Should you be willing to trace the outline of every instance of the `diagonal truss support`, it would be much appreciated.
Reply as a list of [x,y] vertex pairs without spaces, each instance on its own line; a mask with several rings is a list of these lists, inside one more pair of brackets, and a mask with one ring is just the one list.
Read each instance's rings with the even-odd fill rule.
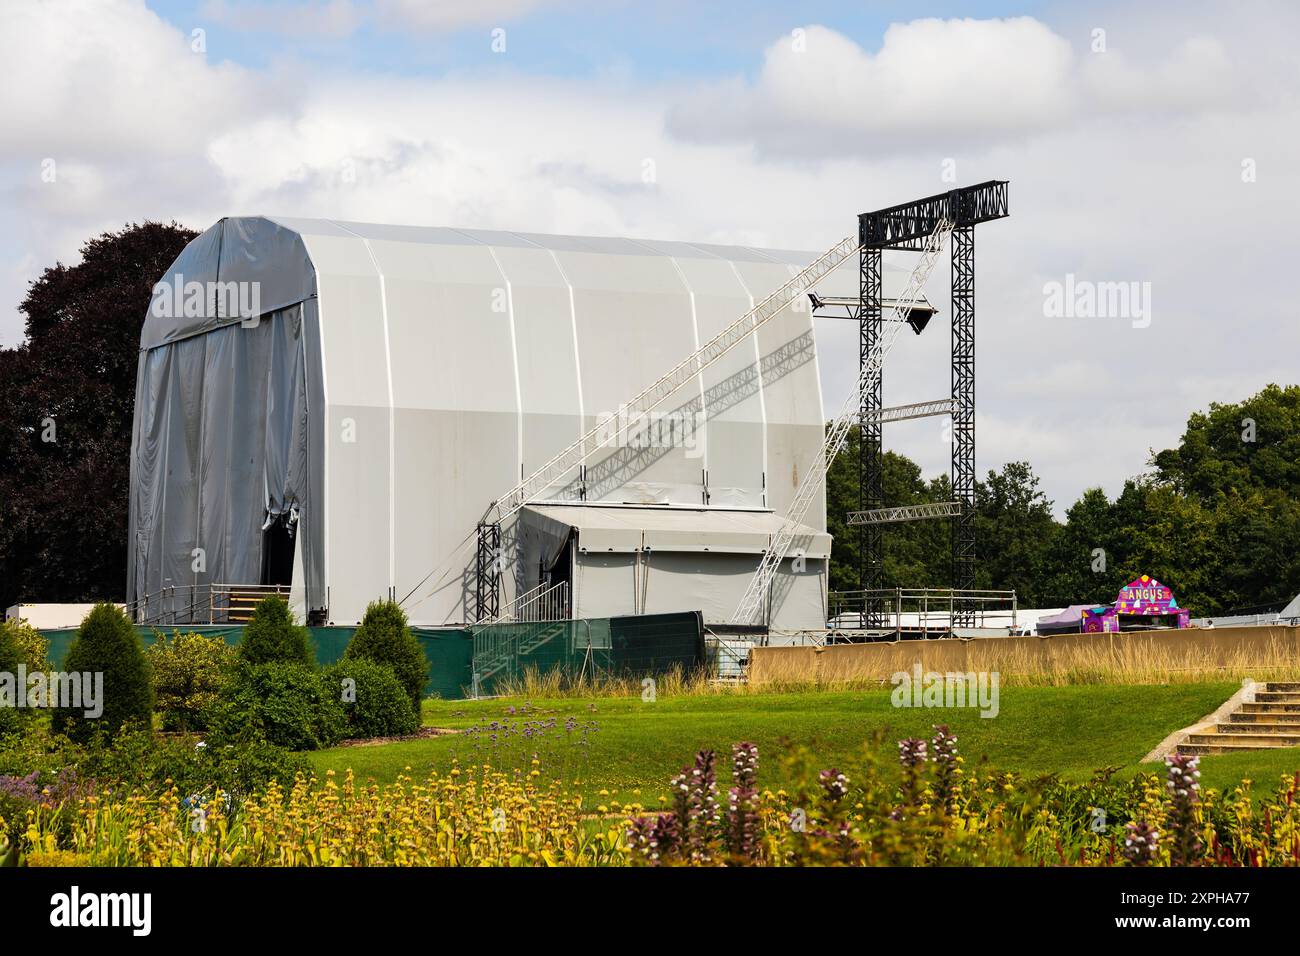
[[[856,389],[849,395],[840,413],[828,426],[822,452],[804,472],[781,526],[774,535],[732,618],[735,624],[764,624],[770,620],[770,590],[777,571],[790,550],[791,544],[813,501],[824,487],[827,470],[843,444],[851,424],[860,419],[864,392],[879,384],[884,359],[895,341],[902,322],[882,323],[881,336],[874,342],[861,369]],[[927,280],[953,227],[950,221],[943,218],[929,238],[909,278],[905,292],[898,298],[895,310],[897,315],[907,316],[920,298]]]
[[962,506],[960,502],[953,501],[881,508],[865,511],[850,513],[847,518],[847,524],[865,526],[925,519],[956,516],[962,513]]

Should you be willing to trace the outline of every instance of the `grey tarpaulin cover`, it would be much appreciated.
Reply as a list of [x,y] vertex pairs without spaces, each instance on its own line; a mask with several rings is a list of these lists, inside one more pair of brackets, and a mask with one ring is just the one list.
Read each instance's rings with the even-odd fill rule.
[[[622,405],[798,271],[814,254],[715,245],[282,218],[226,218],[190,243],[163,279],[142,331],[131,467],[129,601],[171,586],[260,583],[270,520],[286,514],[294,531],[293,601],[339,624],[359,621],[369,601],[391,595],[404,601],[413,624],[437,625],[467,621],[473,600],[474,527],[489,503],[598,422],[615,422],[613,441],[541,495],[544,500],[693,509],[696,533],[721,542],[734,532],[711,508],[780,516],[788,509],[801,476],[821,452],[824,424],[812,314],[801,298],[664,403],[665,422],[619,424]],[[621,554],[589,555],[576,570],[584,614],[722,608],[757,564],[757,550],[653,550],[634,593]],[[778,626],[819,626],[827,561],[810,553],[773,617]],[[858,277],[849,265],[817,283],[823,295],[853,295]],[[505,600],[539,573],[531,555],[507,575]],[[816,535],[825,535],[825,502],[820,496],[805,520]],[[886,300],[907,275],[885,269]],[[255,289],[257,320],[237,293]]]
[[[294,581],[305,593],[324,594],[321,563],[323,522],[317,519],[322,448],[310,436],[305,322],[315,320],[314,274],[299,236],[265,219],[223,220],[189,244],[159,283],[142,333],[132,448],[129,517],[131,532],[128,592],[133,600],[172,586],[261,582],[263,526],[273,515],[292,515],[295,533],[304,528],[312,541],[295,549],[302,566]],[[221,296],[211,294],[214,283],[257,283],[262,314],[251,319],[225,313]],[[186,315],[186,288],[202,286],[205,309]]]

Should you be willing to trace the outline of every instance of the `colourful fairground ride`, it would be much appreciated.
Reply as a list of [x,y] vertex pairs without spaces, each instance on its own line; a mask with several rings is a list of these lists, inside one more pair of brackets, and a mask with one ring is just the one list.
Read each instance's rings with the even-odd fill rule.
[[1083,632],[1111,632],[1165,628],[1189,628],[1190,612],[1178,606],[1171,589],[1147,575],[1143,575],[1120,590],[1114,602],[1108,606],[1084,610],[1081,622]]
[[1185,628],[1189,626],[1189,611],[1178,606],[1171,589],[1146,574],[1120,589],[1114,602],[1108,605],[1072,605],[1058,614],[1039,619],[1036,630],[1039,635],[1074,633],[1095,633],[1146,630],[1164,628]]

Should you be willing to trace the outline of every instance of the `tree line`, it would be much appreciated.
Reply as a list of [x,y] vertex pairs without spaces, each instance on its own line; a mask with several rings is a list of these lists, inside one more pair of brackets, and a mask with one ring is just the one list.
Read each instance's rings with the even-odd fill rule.
[[[1250,398],[1192,413],[1177,447],[1151,454],[1146,471],[1129,479],[1113,500],[1098,486],[1085,490],[1058,521],[1029,461],[1011,461],[976,483],[977,588],[1015,589],[1021,607],[1057,607],[1081,603],[1110,603],[1119,589],[1140,574],[1150,574],[1171,587],[1180,604],[1199,616],[1284,603],[1300,593],[1300,386],[1269,385]],[[948,587],[951,583],[951,520],[937,519],[885,526],[884,575],[888,587]],[[859,587],[859,529],[846,524],[846,515],[859,507],[859,441],[856,428],[832,465],[828,479],[828,528],[834,536],[831,571],[832,590]],[[914,461],[893,452],[884,452],[882,473],[885,503],[892,506],[953,500],[948,474],[926,481]]]

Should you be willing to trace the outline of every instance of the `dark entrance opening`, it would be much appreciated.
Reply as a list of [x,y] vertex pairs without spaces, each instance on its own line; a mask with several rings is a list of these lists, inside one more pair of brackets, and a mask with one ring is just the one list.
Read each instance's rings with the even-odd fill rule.
[[[570,602],[572,601],[573,589],[572,581],[574,552],[576,544],[576,534],[571,528],[568,540],[555,559],[554,563],[548,569],[544,564],[539,567],[539,584],[550,587],[566,581],[569,585],[568,593]],[[572,608],[571,603],[566,612],[571,613]]]
[[265,529],[262,553],[261,585],[291,586],[292,582],[294,551],[296,544],[296,523],[290,522],[288,514],[282,514],[273,518],[270,526]]

